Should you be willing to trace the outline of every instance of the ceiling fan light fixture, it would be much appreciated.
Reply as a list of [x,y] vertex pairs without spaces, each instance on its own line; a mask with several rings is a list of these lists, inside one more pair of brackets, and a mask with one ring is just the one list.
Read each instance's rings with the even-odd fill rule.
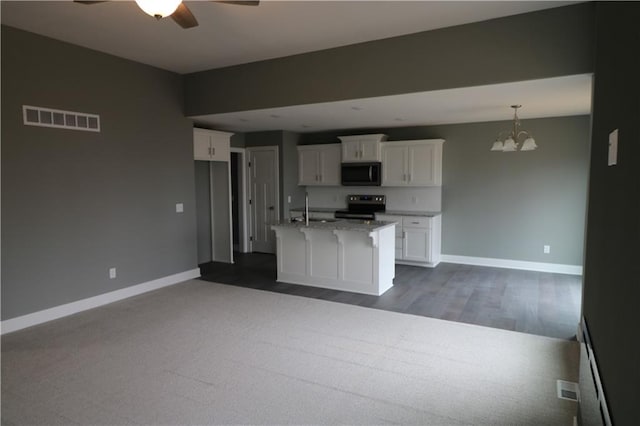
[[182,1],[183,0],[135,0],[138,6],[146,13],[158,19],[160,19],[169,16],[174,13]]

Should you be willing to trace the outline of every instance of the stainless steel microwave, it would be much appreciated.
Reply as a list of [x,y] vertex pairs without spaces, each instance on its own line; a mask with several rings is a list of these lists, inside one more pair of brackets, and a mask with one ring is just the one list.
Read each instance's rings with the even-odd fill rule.
[[381,162],[360,162],[358,163],[342,163],[341,174],[341,181],[344,186],[381,186]]

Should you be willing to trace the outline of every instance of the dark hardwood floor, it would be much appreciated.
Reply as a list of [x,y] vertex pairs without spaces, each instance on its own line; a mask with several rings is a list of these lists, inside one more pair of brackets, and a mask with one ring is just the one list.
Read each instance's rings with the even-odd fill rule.
[[250,254],[235,253],[235,264],[213,262],[200,265],[202,280],[363,306],[367,307],[473,324],[557,338],[574,339],[579,320],[581,297],[581,276],[442,263],[434,269],[400,265],[396,265],[394,287],[381,296],[372,296],[306,286],[276,282],[276,259],[274,255],[254,253]]

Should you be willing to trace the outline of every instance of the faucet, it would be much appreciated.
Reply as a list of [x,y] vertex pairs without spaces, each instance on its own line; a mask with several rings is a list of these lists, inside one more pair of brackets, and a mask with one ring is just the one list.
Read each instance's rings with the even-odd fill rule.
[[305,226],[309,227],[309,199],[308,192],[305,192],[305,209],[304,214],[305,222]]

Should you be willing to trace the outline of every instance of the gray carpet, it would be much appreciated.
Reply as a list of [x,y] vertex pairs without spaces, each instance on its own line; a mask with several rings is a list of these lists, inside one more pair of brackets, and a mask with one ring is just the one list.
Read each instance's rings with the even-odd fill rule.
[[318,300],[194,280],[2,337],[2,424],[294,424],[571,425],[577,404],[556,398],[556,379],[576,381],[578,372],[578,344],[574,342]]

